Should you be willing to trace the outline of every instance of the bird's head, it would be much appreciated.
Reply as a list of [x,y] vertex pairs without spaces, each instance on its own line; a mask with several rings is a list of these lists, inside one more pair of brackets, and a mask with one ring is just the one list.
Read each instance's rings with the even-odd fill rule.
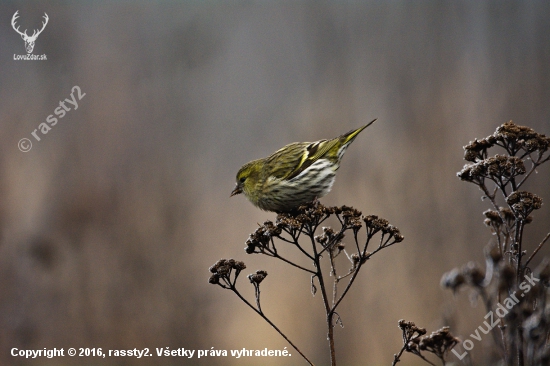
[[242,166],[238,172],[236,176],[236,188],[232,191],[230,196],[232,196],[243,193],[248,197],[258,182],[261,165],[260,160],[256,160],[248,163]]

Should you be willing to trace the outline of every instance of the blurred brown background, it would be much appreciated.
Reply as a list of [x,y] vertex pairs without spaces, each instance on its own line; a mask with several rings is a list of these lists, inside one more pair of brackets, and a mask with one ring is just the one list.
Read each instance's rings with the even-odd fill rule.
[[[0,5],[0,324],[0,365],[139,365],[143,364],[258,365],[304,365],[297,353],[288,359],[180,358],[68,358],[26,360],[10,356],[10,349],[101,347],[105,350],[164,347],[194,349],[281,349],[288,344],[230,292],[208,284],[208,267],[221,257],[246,261],[246,274],[260,268],[270,273],[262,289],[263,309],[319,366],[329,362],[321,299],[310,295],[309,276],[267,258],[244,254],[244,242],[258,224],[276,215],[259,211],[240,196],[229,199],[237,169],[247,161],[267,155],[288,143],[333,137],[378,117],[378,122],[360,135],[346,154],[333,190],[322,202],[333,205],[351,204],[367,214],[378,214],[399,227],[406,240],[370,260],[339,311],[345,327],[336,329],[337,357],[341,365],[389,365],[402,343],[397,321],[403,317],[431,330],[450,323],[454,335],[469,335],[483,320],[484,308],[471,309],[466,292],[454,296],[438,287],[441,274],[472,259],[483,264],[483,247],[492,239],[480,213],[488,207],[475,185],[460,182],[455,173],[464,165],[462,147],[475,137],[483,138],[509,119],[550,135],[550,3],[546,1],[510,2],[449,1],[227,2],[45,2],[7,1]],[[546,202],[526,234],[531,251],[549,230],[549,167],[544,165],[526,188],[541,195]],[[25,54],[24,44],[9,22],[19,9],[21,29],[38,28],[46,11],[50,22],[37,40],[34,54],[47,54],[48,61],[13,61],[13,54]],[[87,95],[38,142],[30,135],[77,86]],[[23,154],[16,145],[22,137],[33,140],[32,150]],[[478,362],[491,341],[489,336],[473,350]],[[240,289],[251,297],[251,287],[243,276]],[[409,354],[403,364],[419,364]]]

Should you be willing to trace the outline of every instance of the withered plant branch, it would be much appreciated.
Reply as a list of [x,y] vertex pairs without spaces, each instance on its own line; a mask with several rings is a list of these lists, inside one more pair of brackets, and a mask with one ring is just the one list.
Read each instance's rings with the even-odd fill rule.
[[516,266],[517,264],[517,284],[521,283],[523,276],[523,268],[521,263],[523,255],[522,243],[524,223],[524,219],[520,219],[516,225],[515,240],[515,244],[517,247]]
[[501,219],[507,230],[508,231],[510,231],[510,226],[509,228],[508,222],[505,218],[503,214],[500,210],[500,206],[497,204],[495,196],[498,189],[499,188],[495,187],[495,190],[492,195],[489,192],[485,184],[481,183],[482,184],[478,184],[479,188],[484,192],[486,197],[489,198],[490,202],[492,203],[493,207],[498,214]]
[[[399,353],[394,355],[394,359],[392,363],[392,366],[396,366],[398,362],[402,361],[400,360],[400,356],[401,358],[403,352],[407,349],[407,346],[405,344],[401,349]],[[411,352],[412,353],[424,360],[427,363],[433,366],[437,366],[436,365],[424,357],[421,353]]]
[[286,230],[288,229],[282,229],[291,235],[292,237],[292,241],[290,241],[285,238],[280,236],[280,235],[276,237],[286,242],[294,245],[305,255],[310,259],[312,260],[314,259],[312,255],[302,248],[302,247],[299,243],[299,239],[303,226],[302,226],[297,234],[297,235]]
[[521,319],[518,319],[517,324],[518,322],[517,329],[518,344],[517,348],[518,366],[524,366],[524,350],[523,343],[524,345],[523,334],[523,328],[521,324]]
[[[501,294],[510,294],[519,289],[526,272],[538,273],[541,283],[547,284],[550,277],[549,270],[539,266],[532,272],[529,266],[550,237],[549,232],[525,262],[526,254],[523,242],[525,226],[532,221],[531,212],[542,207],[542,198],[533,193],[519,190],[540,166],[550,160],[550,138],[526,126],[520,126],[510,121],[499,126],[493,134],[483,139],[476,139],[464,147],[464,159],[468,162],[457,175],[461,180],[473,183],[479,187],[490,201],[495,211],[489,210],[484,212],[486,225],[490,227],[496,238],[498,249],[488,253],[485,281],[481,281],[480,270],[470,266],[461,272],[457,268],[445,274],[442,279],[442,285],[456,292],[460,286],[467,284],[477,289],[488,308],[496,303],[501,304]],[[527,290],[523,293],[520,308],[516,308],[512,316],[499,318],[504,361],[507,365],[542,364],[542,357],[547,357],[547,348],[550,330],[550,324],[546,306],[547,292],[538,290],[527,294]],[[503,148],[507,154],[489,157],[488,150],[497,146]],[[502,196],[508,207],[499,207],[497,200],[497,191],[501,192]],[[486,184],[487,178],[495,184],[492,194]],[[495,286],[489,287],[493,276],[495,280]],[[500,345],[494,333],[496,345]],[[494,270],[498,275],[492,276]]]
[[[278,253],[275,249],[275,246],[272,238],[271,237],[272,246],[275,250],[271,250],[268,248],[266,248],[266,252],[262,253],[264,254],[271,257],[279,259],[297,268],[310,273],[315,274],[316,272],[301,266],[285,258],[279,254]],[[288,243],[295,244],[299,247],[298,248],[302,249],[300,246],[295,243],[290,242]],[[308,253],[304,251],[304,254],[308,255],[308,257],[310,257]],[[313,257],[310,258],[313,259]]]
[[334,313],[330,311],[330,307],[322,270],[321,265],[321,256],[317,252],[317,248],[314,236],[314,232],[310,232],[309,235],[311,242],[312,247],[314,254],[314,264],[317,270],[316,275],[321,291],[322,299],[325,310],[326,315],[326,319],[328,331],[328,337],[330,353],[331,365],[336,366],[336,358],[334,338],[334,326],[333,319]]
[[350,229],[350,228],[344,225],[343,225],[340,230],[324,247],[321,251],[319,251],[318,255],[321,255],[326,251],[333,247],[339,240],[342,236],[345,231]]
[[[350,289],[356,278],[361,267],[371,256],[379,251],[403,240],[398,229],[392,225],[386,220],[373,215],[363,216],[360,211],[348,206],[334,207],[327,207],[315,202],[301,206],[291,212],[281,213],[277,216],[276,222],[267,221],[251,234],[246,242],[245,251],[249,254],[263,254],[273,258],[277,258],[311,275],[311,291],[314,296],[320,290],[326,317],[327,335],[330,353],[331,365],[336,366],[336,354],[334,336],[334,325],[342,324],[342,320],[336,309]],[[310,269],[279,254],[285,246],[275,243],[276,239],[291,246],[296,246],[301,253],[312,262],[314,268]],[[347,274],[341,276],[338,271],[336,258],[343,252],[352,265]],[[349,256],[342,241],[348,230],[352,230],[357,252]],[[337,231],[327,227],[322,227],[322,235],[315,236],[320,227],[330,216],[335,216],[341,226]],[[381,236],[380,242],[377,249],[372,253],[367,252],[368,243],[378,232]],[[361,249],[358,238],[358,231],[364,226],[367,233],[365,243]],[[330,272],[323,272],[323,259],[327,255],[330,266]],[[349,278],[343,292],[339,295],[339,282],[345,278]],[[259,287],[256,287],[257,309],[261,313],[259,298]],[[329,274],[334,277],[332,287],[327,287]],[[303,238],[302,244],[298,241]]]
[[524,265],[524,268],[526,268],[531,261],[537,253],[538,253],[545,243],[550,237],[550,232],[549,232],[538,246],[531,255],[528,259]]
[[[502,350],[504,357],[505,364],[508,365],[510,364],[510,356],[508,344],[506,335],[505,331],[507,326],[505,324],[503,319],[499,319],[499,323],[498,327],[500,331],[500,333],[502,344]],[[501,303],[501,293],[499,290],[497,293],[497,303]],[[496,345],[497,344],[499,343],[495,341]]]
[[364,263],[375,254],[381,250],[392,245],[396,243],[392,243],[386,246],[381,246],[371,253],[367,255],[367,248],[370,238],[368,238],[364,248],[361,254],[359,262],[351,278],[347,284],[342,294],[334,304],[332,307],[332,311],[336,311],[335,310],[344,298],[351,287],[361,268]]
[[541,165],[546,162],[550,160],[550,155],[545,158],[546,159],[541,160],[544,154],[539,152],[539,156],[538,157],[537,162],[533,161],[533,160],[530,153],[529,155],[531,159],[530,159],[532,163],[531,169],[526,174],[523,178],[518,185],[518,190],[523,184],[536,169]]
[[[264,314],[261,308],[257,309],[244,298],[237,290],[234,285],[230,289],[246,304],[259,315],[277,331],[295,350],[311,365],[314,366],[314,365],[300,350],[274,323]],[[259,303],[259,298],[258,301]]]
[[422,351],[431,353],[438,357],[444,366],[445,364],[445,355],[460,341],[450,333],[449,327],[444,327],[426,336],[426,329],[417,327],[415,323],[401,319],[398,323],[399,327],[402,331],[402,336],[403,346],[399,352],[395,355],[391,366],[395,366],[399,362],[404,350],[419,357],[430,365],[435,366],[435,364],[427,359],[422,353]]
[[210,278],[209,283],[218,285],[223,288],[231,291],[237,295],[244,303],[260,316],[278,332],[304,359],[310,365],[315,366],[300,350],[262,311],[260,303],[260,282],[267,276],[267,272],[263,271],[256,271],[256,274],[249,275],[250,282],[254,285],[255,291],[255,298],[257,307],[253,306],[238,290],[236,287],[236,281],[241,271],[246,268],[245,263],[231,259],[221,259],[209,269],[212,274]]

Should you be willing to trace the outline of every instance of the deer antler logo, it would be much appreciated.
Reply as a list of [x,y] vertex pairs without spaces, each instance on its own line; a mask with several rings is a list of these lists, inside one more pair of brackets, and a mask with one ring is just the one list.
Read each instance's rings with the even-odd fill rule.
[[19,31],[19,25],[16,29],[16,20],[19,16],[17,10],[16,13],[13,15],[11,23],[13,28],[16,32],[20,34],[25,43],[25,47],[28,54],[32,53],[37,37],[38,37],[47,25],[49,19],[46,12],[44,16],[43,16],[45,20],[42,24],[42,29],[38,30],[34,30],[32,36],[27,36],[27,29],[23,32]]

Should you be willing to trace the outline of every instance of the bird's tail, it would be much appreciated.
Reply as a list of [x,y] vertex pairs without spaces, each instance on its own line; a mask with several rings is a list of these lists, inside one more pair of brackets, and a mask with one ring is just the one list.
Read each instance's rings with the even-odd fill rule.
[[366,125],[354,130],[352,130],[340,136],[340,140],[342,141],[342,145],[347,145],[351,143],[359,133],[375,122],[378,119],[374,119]]

